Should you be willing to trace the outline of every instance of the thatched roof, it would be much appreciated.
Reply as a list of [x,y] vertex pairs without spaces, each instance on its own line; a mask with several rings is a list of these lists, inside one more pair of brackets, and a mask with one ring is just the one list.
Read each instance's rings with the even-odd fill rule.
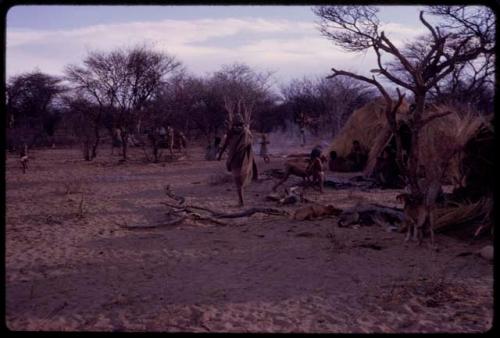
[[[390,132],[384,112],[385,106],[385,100],[380,97],[353,112],[339,133],[334,139],[329,147],[328,152],[334,150],[340,158],[347,156],[351,149],[353,140],[358,140],[362,146],[370,150],[377,144],[380,143],[380,139],[389,137]],[[399,120],[405,118],[409,105],[404,100],[395,117]]]

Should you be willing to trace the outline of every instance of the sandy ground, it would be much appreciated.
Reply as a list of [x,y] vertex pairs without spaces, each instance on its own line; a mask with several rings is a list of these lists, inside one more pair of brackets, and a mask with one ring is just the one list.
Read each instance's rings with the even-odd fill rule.
[[[122,228],[119,224],[153,224],[165,219],[166,206],[160,203],[168,200],[162,189],[169,183],[178,195],[185,196],[193,203],[224,211],[236,211],[236,193],[231,182],[213,186],[209,184],[214,175],[225,175],[224,161],[204,162],[201,148],[194,149],[188,158],[172,163],[144,164],[141,150],[131,150],[131,161],[118,165],[119,156],[108,157],[109,149],[102,148],[100,157],[92,162],[83,162],[78,149],[54,149],[33,151],[29,171],[23,175],[17,156],[8,154],[6,165],[6,324],[10,330],[75,331],[301,332],[481,332],[491,328],[493,311],[493,264],[475,255],[459,255],[480,248],[483,243],[470,244],[444,235],[437,235],[438,251],[403,241],[404,235],[373,226],[339,228],[335,218],[312,221],[294,221],[281,216],[255,214],[251,218],[235,220],[233,226],[219,226],[205,222],[187,221],[179,225],[152,229],[130,230]],[[327,189],[325,195],[310,191],[308,198],[343,208],[365,200],[396,206],[395,197],[398,191],[376,189],[369,191]],[[247,206],[277,206],[264,200],[274,181],[262,180],[247,188]],[[268,165],[258,158],[258,169],[281,168],[284,158],[274,157]],[[291,187],[293,180],[284,184]]]

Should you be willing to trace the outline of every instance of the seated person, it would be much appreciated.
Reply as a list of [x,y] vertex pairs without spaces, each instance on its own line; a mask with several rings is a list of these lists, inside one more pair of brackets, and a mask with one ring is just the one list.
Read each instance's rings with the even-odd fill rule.
[[315,152],[313,157],[311,161],[306,170],[306,172],[311,174],[310,175],[312,176],[312,181],[313,185],[318,183],[320,192],[323,193],[323,189],[325,174],[323,168],[323,163],[326,162],[326,157],[322,155],[319,153]]
[[330,154],[328,164],[330,171],[334,172],[348,172],[352,171],[353,165],[352,161],[346,159],[338,156],[336,152],[337,151],[331,151]]
[[350,153],[348,154],[347,159],[352,162],[352,171],[362,171],[364,168],[366,164],[368,157],[366,150],[364,150],[361,146],[359,141],[358,140],[354,140],[352,144],[352,148]]

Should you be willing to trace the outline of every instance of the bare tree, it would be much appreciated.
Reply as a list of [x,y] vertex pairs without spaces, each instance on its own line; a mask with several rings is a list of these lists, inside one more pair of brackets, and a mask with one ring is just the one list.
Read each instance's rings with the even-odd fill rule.
[[137,124],[140,120],[141,113],[146,102],[151,99],[155,90],[159,87],[166,77],[180,67],[180,63],[172,56],[143,47],[135,47],[128,50],[118,49],[109,53],[99,52],[92,52],[85,58],[83,66],[70,65],[66,69],[67,79],[75,84],[77,88],[100,107],[99,117],[105,109],[109,109],[113,114],[113,126],[120,130],[122,139],[122,151],[123,159],[126,160],[129,134],[137,129]]
[[270,80],[272,74],[268,72],[264,73],[255,71],[245,64],[224,65],[221,70],[217,72],[213,75],[212,82],[218,93],[222,98],[223,104],[225,109],[228,114],[228,120],[231,120],[233,114],[241,114],[248,125],[252,125],[252,114],[257,105],[261,102],[266,100],[269,94],[271,85]]
[[325,133],[330,133],[333,137],[338,132],[352,112],[366,103],[374,96],[370,86],[361,82],[348,78],[338,78],[330,79],[318,78],[316,79],[304,78],[292,80],[289,85],[282,87],[282,95],[293,111],[294,120],[299,123],[308,124],[303,121],[299,121],[301,118],[309,122],[309,125],[313,130],[315,125],[318,132]]
[[[424,119],[423,115],[427,94],[440,81],[453,72],[456,67],[466,62],[474,60],[491,49],[491,42],[488,35],[463,34],[459,31],[448,31],[446,26],[440,27],[433,27],[424,17],[424,12],[420,11],[419,19],[429,32],[429,44],[415,62],[398,48],[380,29],[380,23],[377,17],[378,8],[370,6],[322,6],[313,8],[314,13],[320,18],[319,28],[322,34],[339,46],[350,52],[364,51],[369,49],[375,52],[377,59],[377,69],[372,71],[391,83],[404,88],[412,92],[415,102],[415,108],[412,112],[411,126],[412,132],[412,146],[409,156],[408,165],[402,162],[401,143],[397,128],[395,113],[404,96],[398,91],[399,100],[395,105],[381,82],[376,79],[375,75],[368,77],[333,68],[331,78],[338,76],[347,76],[374,85],[386,100],[386,117],[393,132],[396,136],[398,155],[398,162],[401,167],[403,174],[407,179],[411,193],[420,196],[422,193],[417,180],[419,132],[425,124],[443,115],[435,115]],[[382,56],[389,56],[393,62],[392,67],[382,61]],[[398,72],[394,71],[394,64],[398,65]],[[401,70],[405,71],[405,76],[401,76]]]

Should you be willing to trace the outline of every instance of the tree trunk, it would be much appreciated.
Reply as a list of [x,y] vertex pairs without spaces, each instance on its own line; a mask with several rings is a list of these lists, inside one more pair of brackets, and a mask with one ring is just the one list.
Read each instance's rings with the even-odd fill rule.
[[121,132],[122,142],[122,150],[123,160],[127,160],[127,156],[128,138],[128,133],[122,130]]
[[88,139],[83,142],[83,153],[84,159],[85,161],[89,161],[91,160],[90,155],[90,144],[89,146],[90,141]]
[[152,143],[154,158],[154,162],[157,163],[158,163],[158,144],[155,139]]
[[413,112],[411,129],[412,131],[411,144],[411,148],[408,161],[408,181],[411,195],[421,195],[422,192],[419,186],[417,176],[419,164],[419,139],[420,129],[419,125],[422,118],[425,106],[425,98],[426,94],[425,91],[420,92],[415,92],[415,108]]
[[99,126],[98,123],[95,127],[94,131],[95,133],[95,141],[93,145],[92,144],[92,148],[91,159],[97,158],[96,157],[97,153],[97,149],[100,139]]

